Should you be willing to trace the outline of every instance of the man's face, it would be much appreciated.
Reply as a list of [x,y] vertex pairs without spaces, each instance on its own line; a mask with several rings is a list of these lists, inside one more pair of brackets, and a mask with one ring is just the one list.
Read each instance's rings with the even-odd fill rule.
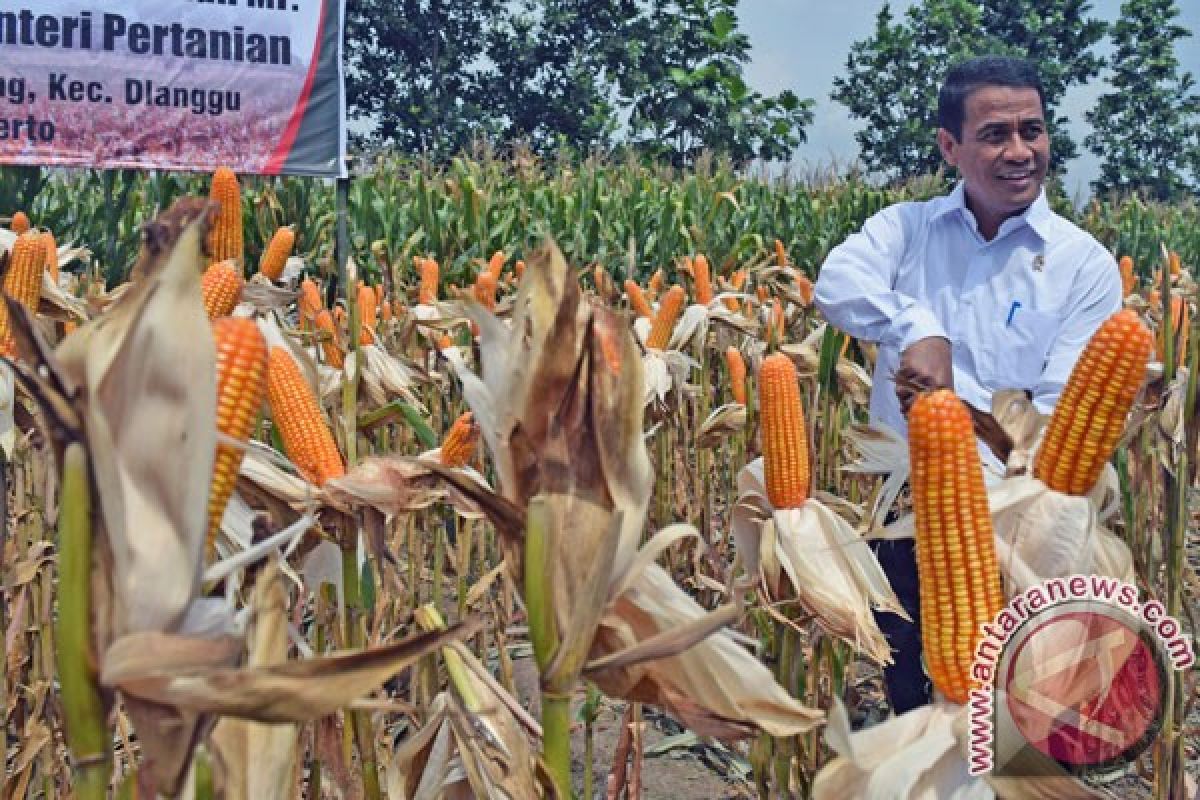
[[952,166],[957,167],[963,178],[969,204],[982,228],[996,226],[1004,219],[1024,210],[1036,199],[1046,174],[1049,158],[1049,139],[1040,100],[1036,89],[987,86],[974,91],[966,98],[961,142],[950,131],[939,129],[937,139],[944,158]]

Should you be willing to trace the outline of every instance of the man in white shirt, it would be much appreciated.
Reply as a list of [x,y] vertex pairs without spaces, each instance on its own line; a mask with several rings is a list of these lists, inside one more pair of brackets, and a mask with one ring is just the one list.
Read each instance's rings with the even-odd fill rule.
[[[1049,161],[1049,142],[1043,110],[1044,93],[1034,65],[1019,59],[984,56],[951,67],[939,94],[937,143],[946,162],[957,169],[962,179],[951,194],[925,202],[899,203],[881,211],[827,256],[815,288],[815,302],[832,324],[856,338],[879,343],[870,408],[872,420],[906,432],[905,415],[915,397],[914,388],[951,388],[985,420],[995,390],[1024,388],[1042,413],[1052,410],[1083,347],[1102,322],[1121,307],[1121,282],[1113,256],[1088,234],[1050,210],[1042,186]],[[929,687],[920,663],[920,628],[888,613],[877,617],[893,648],[895,664],[884,671],[890,699],[897,714],[929,701]],[[876,554],[910,616],[919,621],[919,595],[911,540],[877,545]],[[994,464],[999,443],[981,440],[981,453]]]

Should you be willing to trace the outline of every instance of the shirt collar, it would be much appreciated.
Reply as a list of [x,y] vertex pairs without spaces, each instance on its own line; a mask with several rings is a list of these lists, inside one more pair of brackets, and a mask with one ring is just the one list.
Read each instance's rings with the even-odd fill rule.
[[[1029,226],[1041,239],[1047,240],[1050,236],[1053,213],[1049,206],[1044,188],[1042,188],[1034,202],[1026,210],[1016,217],[1022,223]],[[959,181],[951,193],[937,199],[931,218],[935,220],[952,213],[969,213],[965,200],[964,182]],[[1014,223],[1008,223],[1007,228],[1011,230]]]

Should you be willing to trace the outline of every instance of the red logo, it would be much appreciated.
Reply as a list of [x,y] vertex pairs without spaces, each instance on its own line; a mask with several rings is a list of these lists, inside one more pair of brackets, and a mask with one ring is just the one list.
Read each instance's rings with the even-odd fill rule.
[[1073,772],[1100,770],[1125,763],[1143,751],[1151,743],[1161,723],[1167,676],[1161,652],[1151,634],[1125,613],[1090,605],[1085,611],[1076,606],[1060,608],[1041,616],[1016,635],[1006,653],[1007,668],[1001,673],[1008,712],[1014,725],[1026,743]]

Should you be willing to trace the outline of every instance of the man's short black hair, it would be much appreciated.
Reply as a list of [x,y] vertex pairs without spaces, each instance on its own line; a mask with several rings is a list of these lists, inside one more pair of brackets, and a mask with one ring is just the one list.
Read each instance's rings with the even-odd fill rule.
[[1036,68],[1032,62],[1021,58],[1002,56],[984,56],[969,59],[957,63],[951,67],[939,92],[937,114],[939,127],[948,130],[956,140],[961,141],[966,99],[975,90],[989,86],[1000,86],[1014,88],[1034,88],[1044,109],[1045,103],[1044,89]]

